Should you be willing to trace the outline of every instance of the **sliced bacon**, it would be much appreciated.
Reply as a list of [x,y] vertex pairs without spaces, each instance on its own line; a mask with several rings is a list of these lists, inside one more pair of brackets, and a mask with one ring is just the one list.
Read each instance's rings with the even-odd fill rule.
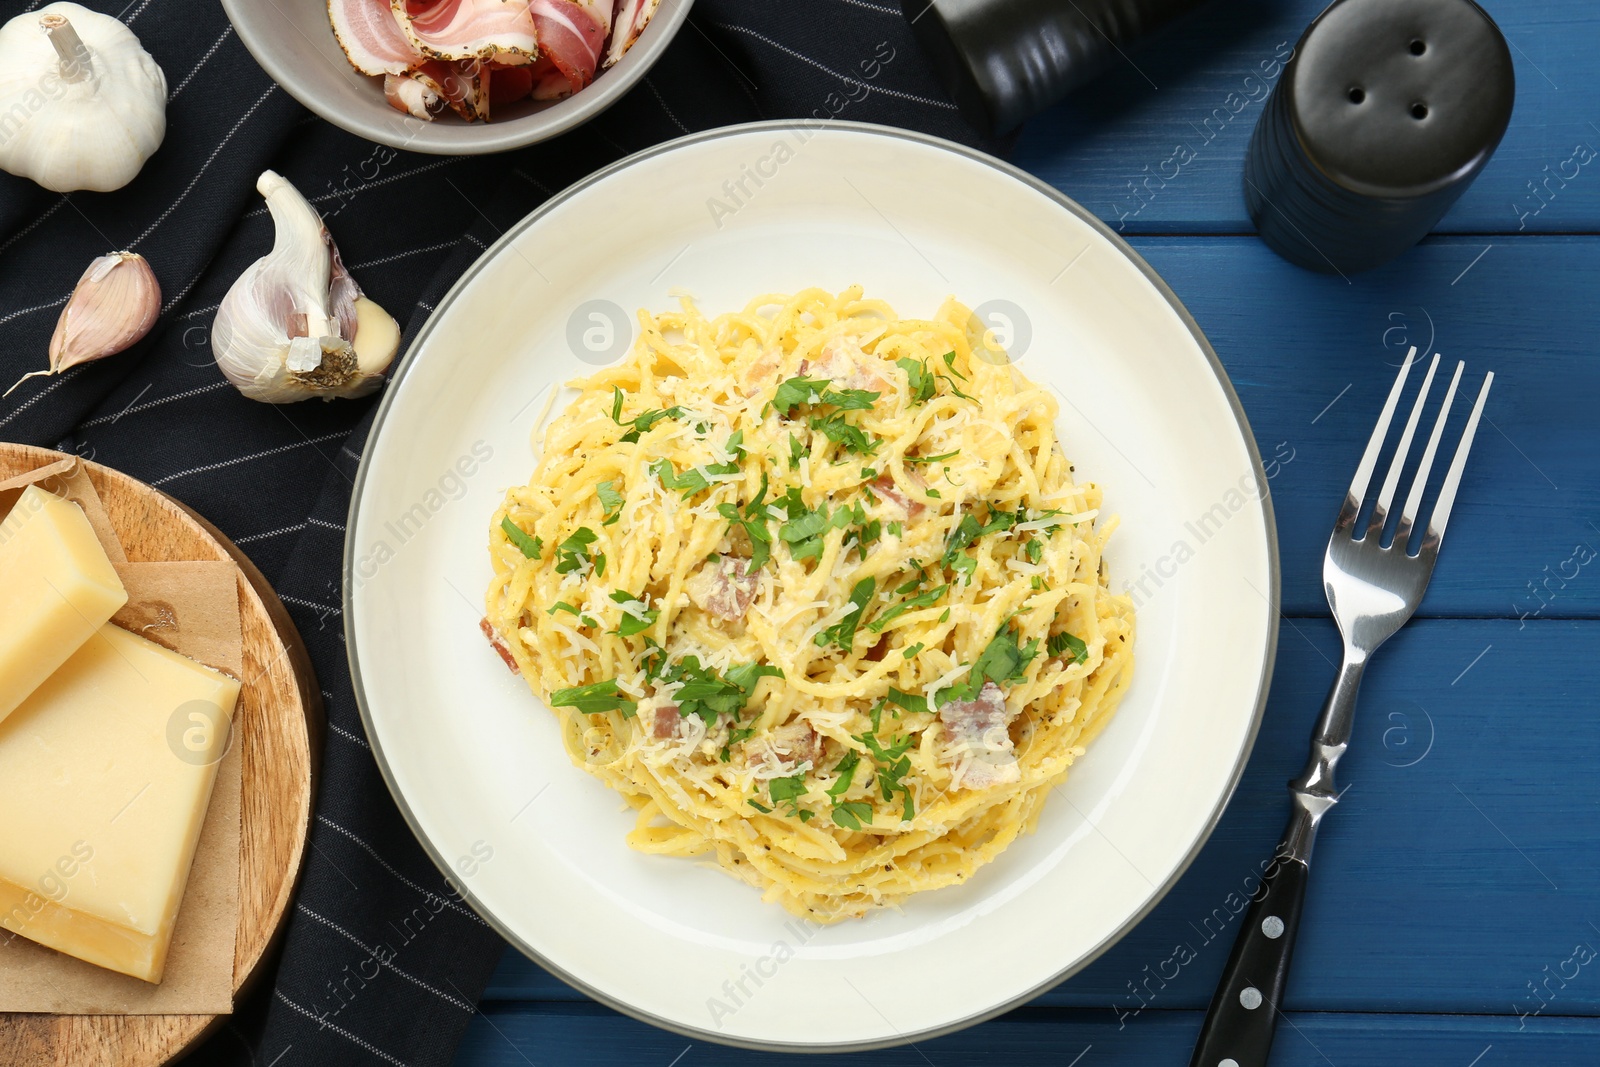
[[575,91],[571,82],[556,66],[548,55],[542,55],[530,68],[533,79],[531,93],[533,99],[543,101],[562,99]]
[[1008,731],[1010,720],[1002,689],[993,682],[986,682],[973,699],[946,703],[938,711],[947,738],[943,760],[952,766],[952,788],[983,788],[1000,783],[1017,781],[1020,777],[1013,743]]
[[442,109],[445,103],[438,93],[411,76],[404,74],[384,74],[384,91],[386,100],[392,107],[418,118],[431,121],[435,111]]
[[610,0],[533,0],[528,6],[541,51],[567,79],[574,93],[592,83],[610,24]]
[[351,64],[361,73],[371,75],[401,75],[424,59],[412,45],[388,0],[328,0],[328,13],[335,37]]
[[744,617],[755,597],[761,574],[749,570],[749,561],[740,557],[725,556],[703,565],[686,583],[686,590],[694,603],[708,613],[728,621],[737,621]]
[[520,674],[520,669],[507,644],[488,619],[485,617],[480,620],[480,629],[489,642],[491,646],[514,674]]
[[470,121],[480,119],[487,120],[489,116],[489,101],[484,87],[485,67],[476,60],[469,60],[456,62],[434,59],[423,62],[411,76],[428,89],[444,99],[461,117]]
[[923,504],[900,489],[890,474],[886,471],[869,484],[872,490],[878,495],[892,502],[905,512],[908,519],[915,519],[926,510]]
[[528,96],[532,91],[534,79],[532,66],[528,64],[510,65],[492,64],[488,72],[489,98],[492,107],[497,108],[520,100]]
[[527,0],[391,0],[391,5],[405,35],[418,53],[439,59],[464,60],[511,54],[532,58],[538,54],[539,41]]
[[643,31],[659,5],[659,0],[619,0],[609,43],[603,63],[604,67],[608,68],[616,63],[634,43]]

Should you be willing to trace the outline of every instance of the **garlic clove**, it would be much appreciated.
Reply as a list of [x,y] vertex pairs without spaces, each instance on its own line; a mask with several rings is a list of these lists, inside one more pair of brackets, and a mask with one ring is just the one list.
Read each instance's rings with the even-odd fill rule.
[[[275,225],[272,251],[248,267],[224,296],[211,331],[214,356],[224,375],[248,398],[270,403],[290,403],[310,398],[359,397],[382,386],[382,375],[398,348],[398,328],[383,310],[363,296],[359,286],[344,268],[331,237],[316,211],[287,180],[269,170],[257,182]],[[361,335],[363,322],[370,323],[371,340]]]
[[389,366],[398,350],[401,336],[398,324],[384,309],[363,295],[355,300],[356,330],[352,343],[360,370],[367,374],[379,374]]
[[142,339],[154,325],[160,309],[160,286],[144,257],[124,250],[95,258],[80,278],[61,313],[49,345],[49,369],[28,374],[7,390],[5,396],[30,377],[57,374],[69,368],[122,352]]

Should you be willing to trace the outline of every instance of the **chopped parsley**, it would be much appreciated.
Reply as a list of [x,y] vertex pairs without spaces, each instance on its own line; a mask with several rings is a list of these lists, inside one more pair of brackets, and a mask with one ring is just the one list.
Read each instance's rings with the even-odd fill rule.
[[937,388],[935,375],[930,371],[926,363],[910,358],[901,358],[895,362],[907,373],[912,402],[920,404],[924,403],[935,395]]
[[1001,628],[975,661],[969,674],[959,682],[939,693],[938,702],[940,706],[953,702],[974,699],[985,684],[991,681],[1001,685],[1023,681],[1028,664],[1038,655],[1040,642],[1036,639],[1029,640],[1026,645],[1019,645],[1016,629],[1008,625]]
[[892,687],[888,691],[887,700],[907,711],[925,713],[929,711],[926,697],[906,693]]
[[819,633],[815,639],[817,645],[823,647],[833,644],[846,651],[852,648],[858,627],[866,606],[876,591],[876,578],[868,577],[856,582],[848,598],[851,607],[839,622]]
[[660,683],[683,682],[674,697],[682,716],[698,715],[709,726],[714,725],[721,714],[736,719],[741,715],[751,693],[760,677],[783,677],[781,669],[770,665],[753,663],[735,666],[720,675],[710,668],[702,667],[697,657],[691,655],[673,663],[666,663],[664,652],[656,645],[643,661],[647,674]]
[[1042,558],[1043,552],[1043,544],[1037,539],[1031,539],[1025,544],[1024,551],[1029,562],[1035,564],[1039,563]]
[[[893,606],[881,614],[868,627],[873,633],[879,633],[895,618],[908,611],[931,607],[952,587],[948,583],[934,588]],[[904,592],[908,587],[903,586],[897,592]],[[914,589],[914,583],[907,583]]]
[[875,392],[853,389],[833,390],[829,379],[796,376],[786,380],[780,384],[769,406],[785,417],[789,416],[795,408],[804,405],[831,405],[842,411],[870,409],[881,394]]
[[609,595],[612,600],[620,605],[638,604],[640,607],[637,613],[624,609],[617,633],[620,637],[634,636],[645,631],[657,621],[660,611],[656,609],[644,608],[643,603],[643,595],[636,596],[623,590],[615,590]]
[[832,819],[838,825],[846,829],[859,831],[864,823],[870,823],[873,816],[873,810],[870,803],[863,801],[838,803],[832,810]]
[[789,471],[797,470],[801,457],[805,454],[805,449],[801,441],[791,432],[789,436]]
[[841,411],[825,416],[815,416],[809,421],[810,428],[821,432],[826,437],[849,452],[867,456],[873,455],[882,444],[881,439],[873,438],[859,427],[847,421],[845,413]]
[[739,528],[744,530],[751,544],[751,553],[747,573],[752,573],[760,569],[770,557],[772,537],[767,525],[768,517],[764,504],[768,488],[768,475],[763,469],[759,490],[754,499],[741,510],[738,505],[731,503],[718,504],[718,511],[730,524],[730,529]]
[[587,627],[595,627],[599,625],[597,621],[583,614],[580,609],[565,601],[557,603],[547,610],[547,614],[553,615],[560,610],[571,614],[578,618],[580,625]]
[[917,642],[905,647],[901,650],[903,659],[910,660],[919,654],[925,647],[921,642]]
[[860,760],[859,754],[853,750],[848,750],[835,768],[838,778],[825,792],[836,800],[847,791],[851,784],[855,770]]
[[521,552],[526,558],[535,559],[541,558],[543,547],[542,538],[530,536],[514,524],[508,515],[502,519],[501,528],[508,538]]
[[592,563],[596,576],[603,576],[605,571],[605,557],[603,553],[591,555],[589,547],[597,540],[597,535],[587,527],[579,527],[574,533],[557,546],[558,563],[555,568],[556,573],[565,574],[579,570],[587,563]]
[[905,464],[932,463],[947,460],[960,454],[960,450],[957,449],[946,453],[930,456],[903,456],[902,459]]
[[601,503],[604,510],[604,518],[603,525],[612,525],[620,519],[620,511],[624,502],[624,497],[615,487],[612,481],[608,480],[598,483],[596,488],[597,496]]
[[1047,650],[1050,655],[1059,656],[1069,653],[1073,663],[1080,665],[1086,662],[1088,657],[1088,648],[1085,642],[1070,633],[1063,632],[1049,637],[1047,644]]
[[820,558],[823,548],[822,537],[830,529],[828,512],[825,504],[814,510],[805,507],[798,487],[791,487],[778,503],[788,512],[789,520],[780,526],[779,537],[789,548],[791,557],[798,561]]
[[550,702],[553,707],[572,707],[584,714],[598,714],[615,710],[621,711],[625,717],[634,717],[638,704],[620,694],[615,678],[585,686],[556,690],[551,695]]
[[768,784],[769,795],[775,807],[785,804],[789,805],[788,815],[801,817],[802,821],[806,821],[813,813],[799,810],[800,799],[806,794],[805,776],[803,772],[789,777],[771,779]]
[[620,426],[626,425],[633,427],[619,438],[620,442],[635,443],[639,441],[641,435],[663,419],[680,419],[686,411],[680,406],[675,405],[666,409],[653,409],[645,412],[631,420],[622,419],[621,414],[624,398],[623,390],[614,386],[611,419]]
[[855,736],[869,750],[877,767],[876,780],[884,800],[889,802],[897,792],[903,794],[903,820],[910,821],[914,816],[914,805],[910,787],[903,782],[910,769],[910,759],[906,754],[915,742],[915,738],[909,735],[895,744],[884,746],[873,732]]

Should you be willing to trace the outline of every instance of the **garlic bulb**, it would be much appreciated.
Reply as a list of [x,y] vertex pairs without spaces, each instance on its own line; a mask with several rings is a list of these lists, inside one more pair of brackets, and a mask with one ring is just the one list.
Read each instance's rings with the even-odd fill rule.
[[162,142],[165,132],[166,78],[134,34],[118,20],[72,3],[53,3],[38,11],[15,17],[0,28],[0,169],[31,179],[51,191],[114,191],[130,182]]
[[49,346],[50,368],[25,375],[3,395],[8,395],[30,377],[57,374],[72,367],[122,352],[143,338],[155,323],[160,309],[160,286],[143,256],[129,252],[116,252],[95,258],[81,276],[61,314]]
[[212,332],[213,356],[226,377],[248,398],[271,403],[289,403],[314,397],[359,397],[377,389],[400,344],[398,324],[379,306],[366,298],[340,261],[339,253],[319,215],[289,182],[269,169],[258,179],[257,188],[265,197],[276,230],[272,251],[248,267],[226,294],[217,313]]

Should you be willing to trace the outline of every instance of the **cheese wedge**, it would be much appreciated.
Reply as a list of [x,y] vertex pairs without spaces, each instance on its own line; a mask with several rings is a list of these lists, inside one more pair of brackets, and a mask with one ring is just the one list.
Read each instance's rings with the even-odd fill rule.
[[172,933],[240,688],[238,681],[107,623],[0,725],[0,893],[0,926],[80,959],[151,982],[160,982]]
[[0,525],[0,721],[11,712],[124,605],[128,595],[80,506],[34,486],[28,486]]

